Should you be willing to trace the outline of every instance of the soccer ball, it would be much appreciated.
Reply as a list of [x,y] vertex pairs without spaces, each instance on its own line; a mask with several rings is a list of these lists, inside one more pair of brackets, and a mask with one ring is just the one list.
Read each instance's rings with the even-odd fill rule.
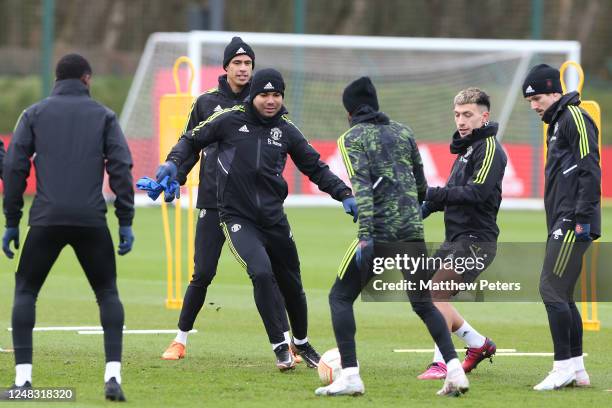
[[318,373],[321,380],[324,385],[328,385],[332,383],[336,378],[338,378],[341,372],[341,359],[340,354],[338,348],[334,348],[327,351],[322,355],[318,365]]

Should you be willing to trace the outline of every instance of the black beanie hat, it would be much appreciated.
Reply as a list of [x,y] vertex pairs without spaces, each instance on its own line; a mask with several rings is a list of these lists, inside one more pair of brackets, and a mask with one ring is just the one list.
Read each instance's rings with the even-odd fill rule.
[[92,71],[90,64],[84,57],[78,54],[72,53],[64,56],[57,62],[55,75],[57,80],[72,79],[80,79],[84,75],[88,74],[91,75]]
[[532,68],[528,74],[523,84],[522,88],[524,97],[540,94],[559,93],[563,93],[560,78],[560,71],[546,64],[540,64]]
[[233,37],[230,43],[226,47],[224,51],[223,68],[225,69],[230,62],[235,56],[240,55],[247,55],[251,58],[253,69],[255,64],[255,56],[254,52],[251,47],[247,44],[239,37]]
[[249,95],[251,102],[259,93],[274,92],[280,92],[284,97],[285,84],[282,76],[280,72],[274,69],[268,68],[255,72],[251,82]]
[[361,105],[368,105],[376,111],[378,111],[379,107],[376,90],[372,82],[369,77],[362,77],[350,83],[345,89],[342,97],[344,106],[348,113],[351,114],[357,110]]

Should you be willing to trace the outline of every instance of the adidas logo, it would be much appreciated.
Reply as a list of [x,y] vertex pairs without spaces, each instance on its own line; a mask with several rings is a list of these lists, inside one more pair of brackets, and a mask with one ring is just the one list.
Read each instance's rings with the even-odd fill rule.
[[240,129],[239,127],[239,131],[242,132],[249,132],[249,131],[246,125],[243,125]]
[[557,240],[562,236],[564,235],[562,230],[560,228],[556,230],[552,233],[554,239]]
[[530,85],[526,88],[525,93],[533,93],[535,92],[531,85]]
[[223,108],[219,105],[217,105],[214,109],[213,111],[215,112],[219,112],[223,110]]
[[246,52],[241,46],[236,52],[236,54],[242,54],[246,53]]
[[269,90],[273,90],[274,88],[274,86],[270,83],[272,82],[268,82],[264,87],[263,89]]

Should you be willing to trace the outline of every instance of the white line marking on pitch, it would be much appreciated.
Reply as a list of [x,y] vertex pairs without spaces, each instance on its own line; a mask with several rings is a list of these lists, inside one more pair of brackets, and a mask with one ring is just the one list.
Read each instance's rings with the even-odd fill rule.
[[[52,331],[71,331],[100,330],[104,329],[100,326],[50,326],[48,327],[34,327],[33,331],[43,332]],[[10,327],[6,330],[12,332],[12,327]],[[122,327],[125,329],[125,325]]]
[[[554,356],[554,353],[548,352],[517,352],[516,349],[497,349],[495,356],[504,356],[527,357],[547,357]],[[392,351],[400,353],[430,353],[434,351],[433,349],[395,349]],[[463,352],[465,349],[456,349],[456,352]],[[582,356],[586,357],[589,355],[585,352]]]
[[[178,331],[175,329],[169,329],[167,330],[124,330],[123,333],[126,334],[174,334]],[[91,335],[99,335],[104,333],[103,330],[96,330],[94,331],[78,331],[78,334]],[[197,333],[198,331],[194,329],[188,333]]]
[[[397,353],[433,353],[435,349],[394,349],[393,351]],[[497,349],[497,353],[498,352],[516,353],[516,349]],[[456,352],[465,352],[465,349],[456,349]]]

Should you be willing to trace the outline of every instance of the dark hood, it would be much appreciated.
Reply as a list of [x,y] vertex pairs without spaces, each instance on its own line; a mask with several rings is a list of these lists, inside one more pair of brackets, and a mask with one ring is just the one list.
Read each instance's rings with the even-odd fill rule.
[[377,124],[388,125],[390,121],[387,115],[382,112],[376,110],[368,105],[362,105],[352,114],[350,121],[350,126],[354,126],[360,123],[370,123]]
[[490,136],[496,136],[498,129],[498,124],[495,122],[489,122],[480,128],[473,130],[471,134],[465,137],[461,137],[458,131],[455,132],[452,137],[452,141],[450,145],[450,149],[451,153],[456,154],[464,154],[469,146],[475,142],[483,139]]
[[227,80],[227,74],[223,74],[218,77],[218,88],[220,92],[226,96],[231,99],[237,100],[244,101],[249,94],[250,82],[245,85],[239,93],[234,93],[232,89]]
[[581,103],[580,99],[580,95],[577,91],[573,91],[563,95],[557,102],[556,102],[547,109],[542,117],[542,121],[548,124],[554,122],[562,111],[569,105],[578,105]]

